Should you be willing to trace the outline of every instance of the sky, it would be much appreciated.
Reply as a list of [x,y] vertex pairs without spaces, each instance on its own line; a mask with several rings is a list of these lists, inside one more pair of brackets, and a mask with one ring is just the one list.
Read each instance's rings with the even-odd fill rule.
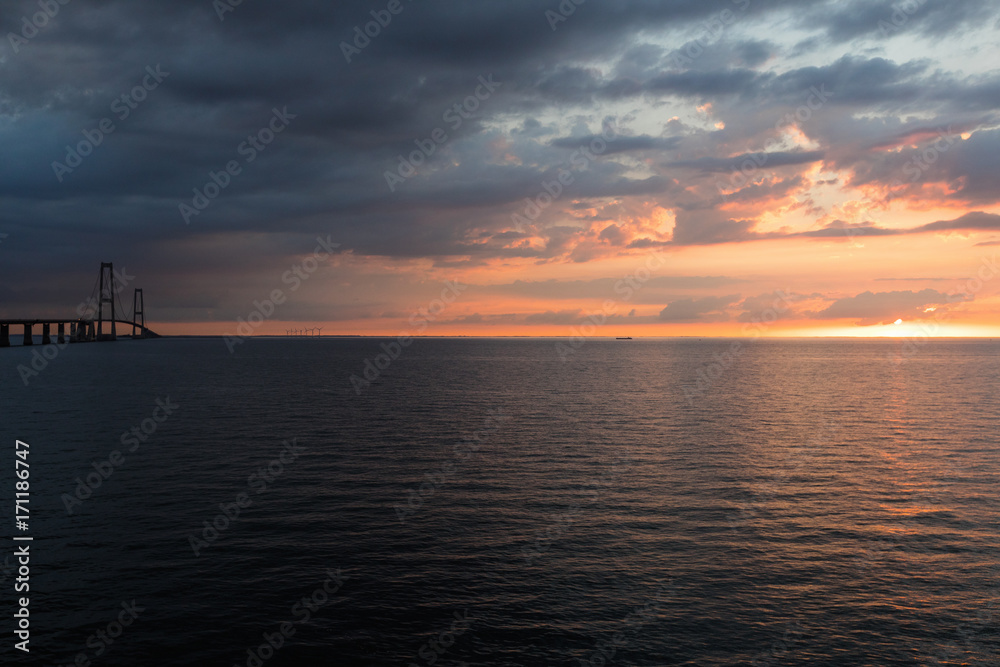
[[142,287],[149,325],[163,334],[283,335],[290,329],[368,335],[725,336],[1000,336],[1000,69],[1000,4],[989,0],[826,1],[680,0],[283,1],[15,0],[0,4],[0,317],[63,317],[86,312],[101,262],[115,262],[125,306]]

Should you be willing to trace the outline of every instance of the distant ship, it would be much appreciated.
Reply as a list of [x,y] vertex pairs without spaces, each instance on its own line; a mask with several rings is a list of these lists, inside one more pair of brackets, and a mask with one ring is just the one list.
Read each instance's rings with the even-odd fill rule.
[[632,338],[630,337],[617,337],[616,340],[632,340]]

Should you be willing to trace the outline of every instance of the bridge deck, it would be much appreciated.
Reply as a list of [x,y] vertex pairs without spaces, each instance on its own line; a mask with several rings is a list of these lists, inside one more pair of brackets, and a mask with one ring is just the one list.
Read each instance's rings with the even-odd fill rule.
[[[72,343],[114,340],[118,338],[158,338],[157,334],[147,327],[134,322],[118,319],[100,321],[109,324],[113,322],[122,328],[121,336],[99,331],[99,321],[79,318],[69,319],[51,319],[47,318],[29,319],[0,319],[0,348],[11,348],[11,327],[23,326],[23,346],[33,345],[34,329],[35,325],[41,325],[42,345],[48,345],[55,338],[60,344],[67,340]],[[128,333],[129,326],[140,331],[134,337]],[[52,332],[52,324],[58,328],[57,332]],[[70,331],[66,332],[68,323]]]
[[[0,325],[28,325],[61,324],[99,322],[95,319],[87,319],[76,317],[77,318],[53,319],[0,319]],[[133,326],[133,322],[117,319],[113,322],[130,326]],[[113,321],[106,318],[103,322],[109,323]],[[147,328],[137,324],[135,326],[141,328]]]

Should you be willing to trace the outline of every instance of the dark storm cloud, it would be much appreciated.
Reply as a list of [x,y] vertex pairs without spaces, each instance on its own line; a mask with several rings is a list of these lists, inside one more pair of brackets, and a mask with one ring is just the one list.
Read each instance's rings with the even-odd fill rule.
[[905,0],[893,3],[873,3],[866,0],[853,0],[848,2],[838,1],[805,6],[799,16],[801,26],[807,28],[822,26],[828,38],[836,42],[841,42],[869,36],[889,38],[904,34],[908,31],[930,36],[943,36],[959,28],[975,24],[996,15],[996,5],[989,0],[969,0],[957,3],[952,0]]
[[[604,78],[599,71],[575,66],[560,66],[544,75],[538,83],[539,91],[561,102],[587,103],[602,98],[612,99],[629,98],[651,93],[703,100],[731,98],[742,102],[766,100],[770,105],[801,104],[803,91],[816,90],[828,92],[835,105],[877,103],[895,105],[924,96],[929,79],[927,62],[912,62],[900,64],[879,57],[871,58],[846,55],[827,65],[802,67],[779,74],[747,68],[722,67],[710,70],[691,70],[660,73],[654,70],[645,80],[631,77]],[[955,86],[955,91],[965,96],[977,94],[982,85]]]
[[[780,50],[760,27],[791,19],[821,29],[814,46],[866,35],[875,12],[834,2],[695,0],[585,3],[553,31],[544,14],[560,3],[529,0],[429,3],[411,2],[347,61],[343,48],[384,4],[356,0],[267,3],[246,0],[220,18],[210,0],[139,3],[122,0],[72,1],[25,42],[0,42],[0,232],[9,235],[0,246],[4,309],[19,310],[23,304],[61,303],[60,286],[89,283],[100,259],[135,268],[180,318],[193,290],[202,295],[186,315],[193,319],[235,309],[227,295],[250,276],[283,271],[294,256],[311,250],[316,235],[331,235],[346,252],[402,258],[429,257],[441,267],[508,257],[547,260],[569,257],[584,234],[568,227],[562,208],[603,199],[642,198],[678,209],[674,245],[747,241],[770,237],[755,232],[752,221],[720,213],[656,167],[664,162],[696,172],[719,173],[753,149],[752,141],[781,115],[803,104],[803,92],[826,85],[832,93],[828,120],[810,120],[822,149],[772,152],[767,166],[794,169],[821,159],[836,165],[864,165],[869,146],[902,129],[850,118],[861,108],[899,109],[924,100],[949,123],[970,109],[990,110],[1000,104],[998,77],[960,78],[923,61],[899,62],[853,54],[813,66],[763,69]],[[623,132],[567,186],[566,196],[539,218],[543,244],[516,247],[509,218],[564,166],[580,142],[592,141],[606,115],[597,112],[567,128],[565,113],[583,116],[591,103],[661,101],[711,102],[727,129],[716,133],[673,121],[662,134],[631,130],[623,116]],[[980,131],[945,155],[938,165],[968,200],[987,204],[995,194],[996,131]],[[990,3],[929,1],[907,24],[916,34],[941,34],[984,18]],[[448,135],[393,192],[384,175],[425,144],[436,128]],[[0,3],[0,34],[18,33],[40,6],[33,0]],[[68,163],[67,148],[95,136],[104,118],[115,126],[71,172],[56,175],[53,162]],[[797,174],[779,183],[755,183],[731,196],[734,203],[776,197],[801,183]],[[267,127],[276,110],[291,117],[286,128],[250,160],[240,148]],[[192,203],[214,178],[226,182],[219,195],[186,225],[178,205]],[[617,248],[662,243],[610,230],[601,240]],[[151,67],[170,73],[139,102],[131,98]],[[694,39],[705,53],[682,69],[671,57]],[[738,19],[721,33],[707,29],[727,9]],[[483,99],[482,76],[500,84]],[[668,46],[645,42],[657,33],[670,37]],[[646,172],[624,164],[627,160],[649,160]],[[227,180],[221,175],[234,160],[241,171]],[[873,165],[871,179],[890,168]],[[518,118],[511,131],[497,125]]]

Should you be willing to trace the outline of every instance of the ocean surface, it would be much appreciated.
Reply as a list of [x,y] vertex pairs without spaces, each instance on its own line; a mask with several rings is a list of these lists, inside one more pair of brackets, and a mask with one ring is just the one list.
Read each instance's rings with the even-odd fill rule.
[[[1000,583],[1000,343],[987,341],[801,340],[742,341],[697,339],[587,340],[576,349],[552,339],[417,339],[394,359],[376,358],[390,339],[250,339],[231,354],[221,339],[168,339],[68,346],[24,382],[21,375],[41,346],[0,350],[4,505],[3,638],[0,661],[10,664],[93,665],[436,665],[999,665]],[[30,655],[14,650],[14,534],[30,537]],[[13,512],[15,438],[30,445],[30,528],[15,531]]]

